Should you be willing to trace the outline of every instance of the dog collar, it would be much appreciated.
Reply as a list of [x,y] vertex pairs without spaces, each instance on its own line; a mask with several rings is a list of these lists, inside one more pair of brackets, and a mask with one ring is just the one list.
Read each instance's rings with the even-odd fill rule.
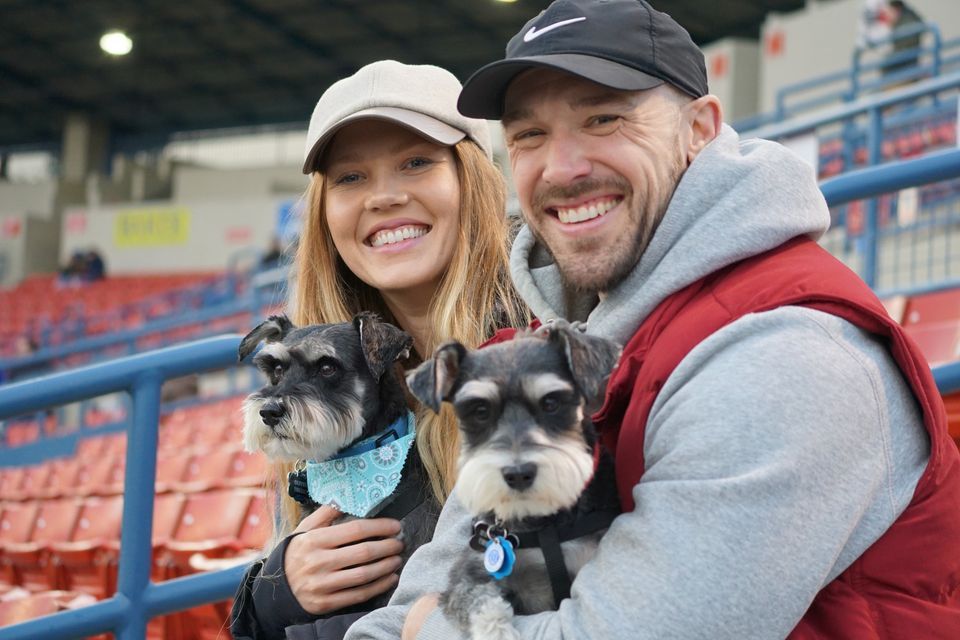
[[[409,411],[406,416],[401,416],[383,431],[358,442],[338,452],[327,460],[330,461],[360,455],[379,448],[392,439],[397,440],[406,437],[413,428],[414,423],[413,414]],[[307,463],[314,463],[314,460]]]
[[306,481],[309,497],[314,503],[333,506],[342,512],[362,518],[374,513],[393,494],[400,482],[405,461],[414,442],[416,433],[413,413],[408,413],[381,433],[359,442],[326,461],[306,461]]

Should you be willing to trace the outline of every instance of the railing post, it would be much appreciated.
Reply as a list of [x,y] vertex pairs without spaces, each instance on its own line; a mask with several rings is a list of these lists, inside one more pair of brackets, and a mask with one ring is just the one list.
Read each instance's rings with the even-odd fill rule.
[[124,501],[119,566],[118,591],[128,599],[131,606],[117,634],[118,640],[141,640],[146,637],[146,626],[149,619],[144,595],[150,580],[152,524],[156,469],[156,456],[162,375],[155,371],[144,371],[136,380],[132,388],[133,405],[132,418],[128,423],[128,440],[126,458]]
[[[864,280],[871,288],[875,288],[877,283],[879,226],[878,214],[878,202],[877,197],[873,197],[868,200],[865,210],[866,216],[864,231],[864,271],[862,275]],[[882,148],[882,112],[879,107],[875,106],[869,110],[869,119],[867,145],[868,149],[868,166],[874,167],[880,163]]]

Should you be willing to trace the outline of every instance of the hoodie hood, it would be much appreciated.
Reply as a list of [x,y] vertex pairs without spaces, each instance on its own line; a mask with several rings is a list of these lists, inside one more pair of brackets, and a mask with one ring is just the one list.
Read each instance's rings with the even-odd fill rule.
[[559,318],[588,321],[587,332],[626,344],[649,313],[669,295],[726,266],[774,248],[801,234],[816,239],[829,228],[830,214],[811,167],[782,145],[762,139],[741,140],[731,127],[724,125],[719,135],[701,151],[682,176],[661,223],[637,265],[626,278],[602,297],[576,296],[565,290],[556,263],[525,224],[517,235],[511,254],[511,274],[518,290],[536,317],[544,321]]

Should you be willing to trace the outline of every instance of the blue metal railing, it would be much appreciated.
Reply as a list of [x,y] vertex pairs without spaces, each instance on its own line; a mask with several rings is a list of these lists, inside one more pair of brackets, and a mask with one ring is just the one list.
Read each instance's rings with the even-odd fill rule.
[[26,414],[52,405],[75,402],[112,392],[128,392],[132,397],[133,419],[129,422],[117,593],[111,598],[83,608],[67,611],[5,628],[0,633],[5,640],[36,640],[80,637],[110,631],[120,640],[142,640],[146,635],[146,624],[150,618],[201,604],[231,598],[244,570],[242,566],[221,571],[180,578],[157,584],[150,582],[152,520],[161,384],[167,379],[193,373],[225,368],[236,364],[240,335],[227,335],[123,358],[0,388],[0,419]]
[[[929,79],[895,91],[864,98],[852,103],[835,107],[819,114],[795,119],[789,122],[761,127],[741,134],[745,138],[757,137],[777,140],[817,131],[821,127],[834,124],[849,126],[859,117],[866,116],[868,120],[866,130],[867,165],[874,168],[882,161],[883,125],[884,111],[892,106],[960,88],[960,72],[948,75]],[[877,286],[879,223],[877,199],[871,199],[866,204],[864,231],[862,237],[864,250],[863,265],[860,275],[872,288]],[[931,170],[930,164],[942,167],[932,179],[910,181],[902,187],[895,187],[893,182],[874,181],[875,191],[859,196],[866,197],[886,193],[902,188],[958,176],[949,157],[944,158],[932,154],[930,160],[918,165],[912,165],[916,160],[896,164],[905,171],[911,171],[910,166],[921,166],[923,171]],[[898,169],[885,170],[878,174],[858,172],[858,176],[883,175],[887,178]],[[824,184],[834,184],[829,189],[837,189],[835,185],[856,184],[857,180],[844,182],[841,175],[837,183],[830,181]],[[856,199],[852,198],[837,199],[828,199],[832,206]]]

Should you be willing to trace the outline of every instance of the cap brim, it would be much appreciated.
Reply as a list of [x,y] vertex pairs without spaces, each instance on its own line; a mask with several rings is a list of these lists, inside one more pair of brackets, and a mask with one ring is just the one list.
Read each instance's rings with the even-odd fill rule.
[[363,119],[372,119],[392,122],[404,127],[425,138],[440,145],[449,146],[455,145],[466,137],[466,133],[432,117],[418,112],[396,107],[373,107],[352,114],[333,125],[314,143],[306,157],[302,170],[303,174],[309,174],[316,170],[320,159],[326,147],[338,131],[350,123]]
[[499,120],[503,115],[505,94],[510,83],[523,71],[536,67],[560,70],[615,89],[626,90],[645,90],[664,84],[664,80],[625,65],[602,58],[587,55],[570,53],[526,57],[503,60],[486,65],[473,74],[466,82],[458,100],[458,109],[464,116]]

